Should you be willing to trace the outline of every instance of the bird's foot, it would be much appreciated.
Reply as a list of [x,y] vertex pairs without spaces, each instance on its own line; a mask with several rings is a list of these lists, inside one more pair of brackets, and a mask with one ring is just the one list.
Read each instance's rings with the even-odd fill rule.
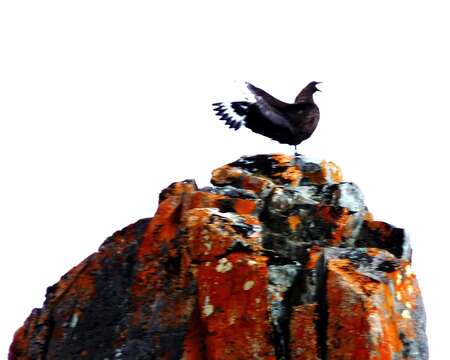
[[301,167],[302,160],[301,159],[301,154],[296,151],[295,150],[294,157],[293,161],[295,165]]

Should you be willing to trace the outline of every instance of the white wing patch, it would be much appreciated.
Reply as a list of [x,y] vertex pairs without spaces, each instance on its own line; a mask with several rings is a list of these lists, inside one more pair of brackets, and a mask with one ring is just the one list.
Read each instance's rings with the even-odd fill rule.
[[246,100],[252,103],[256,102],[256,98],[254,93],[249,89],[249,83],[247,82],[245,82],[243,86],[242,83],[239,87],[239,90]]
[[[222,102],[213,104],[214,110],[217,116],[219,116],[221,120],[224,120],[226,124],[231,128],[237,130],[245,123],[245,119],[246,115],[239,115],[233,107],[233,103],[229,102]],[[239,106],[241,110],[246,110],[249,106],[241,103],[240,102]]]

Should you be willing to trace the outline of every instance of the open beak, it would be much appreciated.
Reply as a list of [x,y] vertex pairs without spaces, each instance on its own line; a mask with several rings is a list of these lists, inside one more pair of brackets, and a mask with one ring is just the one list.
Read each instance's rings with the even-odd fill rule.
[[321,82],[317,82],[316,87],[317,91],[318,91],[322,92],[321,91],[318,87],[317,89],[317,85],[323,83]]

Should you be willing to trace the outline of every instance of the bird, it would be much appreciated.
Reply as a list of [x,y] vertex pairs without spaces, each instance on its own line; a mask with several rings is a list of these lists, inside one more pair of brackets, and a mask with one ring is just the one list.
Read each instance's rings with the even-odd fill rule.
[[245,83],[253,99],[245,99],[248,101],[217,102],[212,104],[213,109],[218,117],[222,120],[232,129],[237,130],[243,125],[255,133],[262,135],[284,144],[293,145],[295,149],[295,156],[298,156],[297,150],[297,146],[302,142],[310,137],[316,128],[319,121],[320,115],[319,108],[315,103],[313,97],[314,93],[321,90],[316,87],[322,82],[312,81],[305,87],[300,92],[296,97],[293,103],[287,103],[279,100],[263,90],[249,83]]

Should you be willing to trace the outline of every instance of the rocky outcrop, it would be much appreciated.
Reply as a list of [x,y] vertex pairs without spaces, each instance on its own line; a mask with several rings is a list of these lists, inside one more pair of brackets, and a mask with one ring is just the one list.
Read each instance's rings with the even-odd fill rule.
[[159,208],[153,218],[141,220],[116,233],[102,244],[99,250],[63,276],[59,283],[49,288],[43,308],[34,310],[15,335],[10,350],[10,359],[309,359],[377,359],[427,359],[424,311],[416,278],[411,268],[411,248],[403,230],[383,222],[373,220],[356,185],[342,180],[340,169],[331,162],[317,162],[280,155],[260,155],[240,159],[213,172],[212,187],[198,189],[194,181],[188,180],[172,184],[160,194]]

